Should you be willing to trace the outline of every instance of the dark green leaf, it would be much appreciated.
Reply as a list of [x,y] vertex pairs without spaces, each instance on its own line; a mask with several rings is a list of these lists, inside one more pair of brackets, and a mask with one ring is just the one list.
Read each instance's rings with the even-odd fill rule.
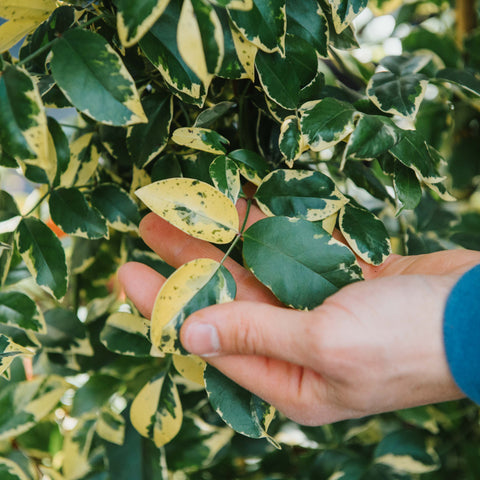
[[0,190],[0,222],[8,220],[16,216],[20,215],[20,212],[13,197],[7,192],[3,190]]
[[292,219],[285,217],[270,217],[254,223],[244,234],[243,254],[247,266],[261,282],[265,284],[283,303],[298,309],[312,309],[319,305],[330,295],[336,292],[339,288],[362,278],[361,269],[357,264],[353,253],[346,247],[332,238],[320,225],[300,219]]
[[70,151],[69,142],[67,137],[59,123],[52,117],[47,117],[49,131],[51,135],[56,156],[56,174],[52,185],[56,186],[59,184],[61,175],[67,170],[70,159]]
[[194,127],[203,128],[209,128],[213,123],[221,118],[234,107],[235,107],[235,103],[227,101],[224,101],[204,110],[199,114],[195,120]]
[[351,104],[330,97],[314,102],[309,102],[302,107],[300,120],[301,130],[306,142],[313,151],[320,151],[336,144],[342,140],[354,130],[354,123],[359,113],[353,108]]
[[410,209],[414,209],[420,202],[422,195],[422,191],[421,186],[414,171],[412,169],[408,168],[399,162],[395,162],[394,179],[394,187],[398,198],[401,203],[403,208]]
[[286,16],[285,15],[285,0],[253,0],[253,8],[247,11],[229,10],[229,15],[236,27],[246,39],[254,44],[261,50],[268,52],[272,52],[276,51],[283,52],[285,47]]
[[352,200],[342,207],[339,217],[339,225],[342,233],[349,245],[356,254],[366,262],[375,265],[381,264],[391,254],[391,247],[389,235],[382,221],[378,219],[375,215]]
[[96,412],[102,408],[113,394],[117,392],[120,382],[117,378],[101,374],[97,374],[90,377],[86,383],[76,391],[73,401],[71,412],[71,415],[75,417],[79,417],[87,413]]
[[167,144],[173,112],[172,96],[164,94],[155,94],[147,97],[143,102],[143,106],[148,119],[148,123],[133,126],[129,131],[127,137],[127,146],[130,154],[139,168],[143,168],[163,150]]
[[255,198],[263,212],[267,215],[285,216],[295,218],[301,218],[311,221],[317,221],[322,220],[337,212],[347,201],[330,178],[319,172],[304,170],[275,170],[266,176],[255,194]]
[[64,250],[59,240],[53,232],[41,221],[33,217],[28,217],[22,219],[17,229],[16,238],[16,242],[18,250],[32,275],[38,284],[53,294],[56,298],[60,299],[65,295],[67,288],[67,270]]
[[94,239],[104,237],[108,235],[108,231],[105,220],[100,214],[97,209],[90,206],[81,191],[75,188],[58,188],[52,192],[49,201],[50,212],[52,219],[65,233],[85,238]]
[[440,80],[455,84],[459,86],[463,89],[480,97],[480,80],[479,75],[471,71],[463,69],[464,70],[455,69],[451,68],[447,68],[438,72],[436,78]]
[[8,291],[6,292],[0,292],[0,323],[21,328],[21,329],[44,333],[45,325],[43,318],[37,309],[35,302],[26,295],[20,292],[12,291]]
[[294,109],[298,106],[300,99],[300,93],[301,89],[310,83],[316,77],[318,61],[316,53],[314,49],[305,39],[291,35],[286,35],[286,50],[284,54],[276,53],[271,54],[260,51],[257,54],[255,64],[264,92],[268,97],[281,106],[286,109]]
[[228,157],[234,160],[237,164],[240,170],[240,173],[249,181],[256,185],[260,184],[263,178],[267,175],[270,170],[269,165],[262,156],[252,151],[244,149],[240,149],[229,153]]
[[348,141],[346,152],[347,157],[355,159],[373,159],[386,152],[398,142],[399,136],[397,132],[398,128],[393,121],[384,116],[362,115]]
[[109,226],[119,231],[125,232],[137,229],[140,220],[140,216],[137,204],[133,200],[128,193],[119,186],[112,183],[110,184],[102,184],[98,186],[92,191],[91,196],[92,207],[93,205],[107,221]]
[[127,125],[147,121],[145,117],[134,82],[128,71],[119,56],[103,37],[90,31],[74,29],[66,32],[55,43],[52,49],[53,55],[51,62],[52,73],[57,83],[70,101],[82,112],[100,122],[115,125]]
[[368,0],[328,0],[332,8],[332,16],[336,32],[341,33],[349,26],[357,15],[367,6]]

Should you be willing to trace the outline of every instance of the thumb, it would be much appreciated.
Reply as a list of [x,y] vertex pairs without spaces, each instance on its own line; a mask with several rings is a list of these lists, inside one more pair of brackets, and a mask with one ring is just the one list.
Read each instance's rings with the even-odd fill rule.
[[198,311],[191,315],[182,326],[181,333],[181,340],[184,347],[191,353],[204,357],[211,357],[221,355],[260,355],[306,366],[311,349],[307,347],[315,333],[317,323],[310,312],[303,312],[262,303],[246,301],[236,301],[228,303],[214,305]]

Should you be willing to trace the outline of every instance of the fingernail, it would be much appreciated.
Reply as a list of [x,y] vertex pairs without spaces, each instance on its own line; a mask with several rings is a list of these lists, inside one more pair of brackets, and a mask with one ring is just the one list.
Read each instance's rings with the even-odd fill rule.
[[201,323],[195,323],[188,326],[184,336],[184,346],[189,352],[203,357],[214,356],[218,354],[220,350],[220,344],[217,329],[212,325]]

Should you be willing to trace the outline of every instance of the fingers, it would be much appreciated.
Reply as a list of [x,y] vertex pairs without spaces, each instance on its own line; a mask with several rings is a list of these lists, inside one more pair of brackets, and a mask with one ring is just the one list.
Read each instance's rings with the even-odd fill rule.
[[136,306],[143,316],[150,319],[155,299],[159,291],[166,279],[150,267],[143,264],[135,262],[130,262],[120,267],[118,271],[118,278],[124,289],[126,294]]
[[[160,256],[166,262],[176,268],[192,260],[199,258],[210,258],[219,262],[225,255],[221,250],[208,242],[193,238],[151,212],[144,217],[140,225],[140,232],[146,244]],[[270,291],[264,286],[247,270],[230,258],[227,258],[224,264],[234,277],[238,287],[237,300],[248,299],[253,301],[264,302],[275,304],[279,303]],[[247,226],[262,218],[263,214],[256,207],[252,207],[247,222]],[[245,214],[246,206],[245,202],[239,202],[238,206],[241,222]]]
[[205,357],[234,354],[247,355],[258,355],[285,361],[302,366],[312,367],[314,363],[311,357],[312,349],[308,348],[307,341],[313,340],[321,320],[317,318],[313,319],[311,312],[301,312],[294,310],[256,302],[244,301],[235,301],[205,308],[194,313],[186,321],[181,330],[181,340],[184,347],[192,353]]

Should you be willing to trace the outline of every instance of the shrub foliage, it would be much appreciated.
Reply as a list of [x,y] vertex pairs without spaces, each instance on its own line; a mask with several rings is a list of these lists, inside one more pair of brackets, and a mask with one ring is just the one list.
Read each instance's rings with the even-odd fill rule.
[[[479,179],[480,33],[471,20],[479,16],[472,3],[459,2],[456,13],[445,1],[394,2],[357,0],[107,0],[90,1],[1,0],[0,52],[0,166],[6,180],[14,169],[28,186],[29,197],[10,191],[6,181],[0,197],[0,478],[57,480],[261,478],[282,479],[476,479],[480,474],[478,408],[465,402],[431,406],[314,428],[292,424],[267,404],[184,350],[177,336],[184,319],[199,308],[235,299],[236,284],[222,262],[196,258],[175,271],[140,241],[137,224],[149,209],[192,236],[214,243],[241,262],[289,308],[312,309],[344,285],[363,279],[356,257],[377,266],[392,252],[416,254],[461,247],[480,249]],[[119,265],[128,260],[143,262],[169,278],[156,299],[151,323],[123,298],[114,275]],[[247,185],[256,187],[253,199],[267,217],[246,229],[234,206]],[[377,40],[372,37],[382,18],[395,22],[394,35]],[[342,232],[346,245],[332,239],[334,227]],[[397,54],[388,53],[387,41],[397,44]],[[10,49],[23,38],[18,55]]]

